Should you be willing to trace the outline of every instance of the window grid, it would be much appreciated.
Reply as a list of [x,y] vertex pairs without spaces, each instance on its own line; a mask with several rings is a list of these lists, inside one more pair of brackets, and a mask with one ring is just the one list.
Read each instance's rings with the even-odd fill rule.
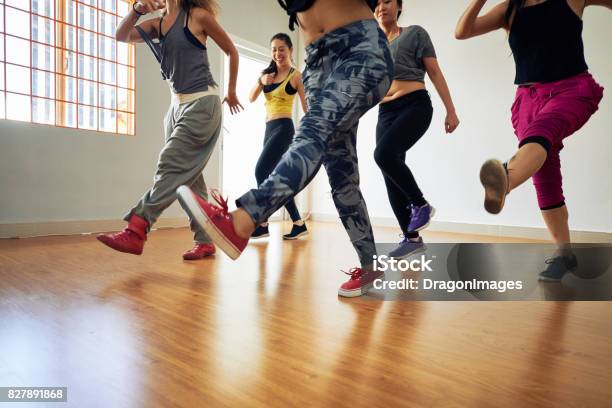
[[[34,44],[39,45],[45,47],[49,47],[68,52],[75,54],[77,54],[76,49],[74,50],[67,48],[30,39],[15,35],[7,33],[1,33],[4,35],[11,38],[28,41]],[[98,56],[90,54],[79,52],[78,53],[79,56],[84,56],[97,59],[102,61],[111,63],[119,65],[124,67],[135,68],[135,64],[123,63]],[[10,64],[20,66],[26,66],[15,63]],[[129,54],[128,59],[132,58]]]
[[[85,78],[79,77],[75,75],[66,74],[62,74],[56,71],[47,70],[43,68],[39,68],[35,67],[36,68],[32,68],[33,71],[46,73],[50,74],[54,74],[68,78],[77,80],[78,79],[85,80],[89,82],[98,82],[104,86],[108,86],[117,87],[118,89],[125,90],[133,91],[133,89],[126,86],[119,85],[108,82],[96,81]],[[19,64],[13,63],[6,63],[6,65],[19,68],[30,69],[30,67],[26,65]],[[129,68],[133,68],[133,67],[125,65],[125,67]]]
[[[76,101],[47,97],[46,96],[34,95],[17,91],[11,91],[7,92],[14,95],[21,96],[29,97],[62,103],[73,105],[75,105],[78,103]],[[78,105],[88,108],[94,108],[99,109],[116,111],[120,113],[128,114],[132,114],[135,112],[119,109],[115,109],[97,105],[93,105],[79,102]]]
[[[78,56],[79,50],[79,32],[78,28],[79,20],[79,6],[78,8],[79,3],[72,3],[73,7],[76,6],[76,10],[74,12],[75,18],[76,24],[77,22],[77,27],[74,33],[76,38],[74,38],[76,50],[77,58],[75,58],[75,66],[76,64],[75,70],[78,79],[79,74],[79,60]],[[75,90],[76,96],[76,127],[80,127],[81,121],[80,114],[79,101],[80,89],[78,80],[77,78],[77,89]],[[68,15],[64,9],[64,16]],[[66,17],[63,18],[66,19]]]
[[[135,130],[135,50],[133,45],[118,44],[110,34],[115,30],[124,13],[129,12],[128,0],[26,0],[20,4],[8,4],[3,0],[0,4],[2,15],[0,34],[3,55],[0,61],[3,77],[1,82],[0,101],[4,103],[0,110],[0,119],[11,119],[58,126],[111,133],[133,135]],[[24,12],[28,18],[28,38],[24,38],[23,23],[19,29],[7,27],[7,9],[24,22]],[[24,92],[26,84],[16,85],[11,81],[11,87],[7,87],[9,80],[7,73],[10,68],[13,79],[29,74],[29,90]],[[12,97],[12,102],[23,98],[18,105],[25,105],[26,99],[30,104],[16,114],[14,109],[9,115],[9,101]],[[17,50],[17,40],[28,43],[28,59],[14,57],[23,50]],[[13,51],[8,48],[8,41],[13,41]],[[13,31],[22,31],[20,36]],[[24,65],[29,60],[29,66]]]
[[[2,119],[6,118],[6,72],[6,64],[2,63],[1,69],[3,70],[2,85],[2,94],[1,92],[0,97],[2,100],[2,108],[1,117]],[[3,3],[0,7],[2,11],[2,30],[0,30],[0,38],[2,38],[2,61],[6,60],[6,38],[4,34],[6,30],[6,14],[4,5]]]
[[[30,107],[31,105],[30,114],[30,121],[32,121],[34,114],[34,103],[31,95],[30,97]],[[33,92],[33,76],[31,72],[29,76],[30,82],[30,94],[34,93]],[[29,30],[28,30],[30,38],[32,37],[32,25],[31,16],[28,20],[29,28]],[[30,47],[29,54],[30,61],[29,66],[32,67],[32,57],[33,51],[32,47]],[[7,28],[5,25],[5,30],[6,32]],[[31,4],[30,6],[30,11],[31,9]],[[6,35],[5,37],[5,42],[6,40]],[[5,13],[6,15],[6,11],[5,9]],[[5,57],[6,59],[6,54]]]
[[[58,120],[58,106],[63,105],[60,103],[54,103],[55,107],[54,114],[54,123],[57,124]],[[57,24],[53,24],[53,34],[54,32],[53,39],[54,45],[57,45]],[[55,0],[53,3],[53,18],[57,18],[58,14],[57,13],[57,3]],[[54,87],[54,97],[58,99],[57,79],[53,81]],[[55,50],[55,56],[56,60],[54,64],[57,70],[57,53]],[[60,107],[59,109],[62,114],[65,110]],[[63,115],[61,121],[60,119],[60,123],[63,124]]]

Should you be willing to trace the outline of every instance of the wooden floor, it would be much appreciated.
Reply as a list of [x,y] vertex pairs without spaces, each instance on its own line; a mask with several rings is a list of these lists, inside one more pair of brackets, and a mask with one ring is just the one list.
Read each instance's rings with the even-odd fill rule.
[[[342,299],[336,296],[337,287],[346,277],[338,271],[353,266],[355,259],[346,235],[339,224],[310,224],[312,232],[307,240],[284,243],[279,239],[281,224],[273,224],[271,241],[252,244],[236,263],[221,254],[205,261],[183,262],[180,254],[191,245],[191,233],[185,229],[153,232],[141,257],[116,253],[98,243],[93,236],[52,237],[0,241],[0,386],[68,386],[69,403],[47,406],[94,407],[289,407],[423,406],[432,407],[610,407],[612,399],[612,303],[606,302],[384,302],[366,298]],[[491,240],[450,234],[428,234],[428,242]],[[395,229],[376,230],[378,240],[396,241]]]

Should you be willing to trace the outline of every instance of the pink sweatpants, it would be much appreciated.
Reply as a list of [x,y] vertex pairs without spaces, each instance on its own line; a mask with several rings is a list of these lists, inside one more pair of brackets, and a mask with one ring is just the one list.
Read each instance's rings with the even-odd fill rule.
[[563,139],[578,131],[598,109],[599,104],[603,96],[603,89],[588,72],[557,82],[518,87],[515,100],[511,109],[512,113],[512,123],[520,146],[538,139],[548,141],[549,146],[547,159],[542,167],[533,175],[532,179],[537,192],[538,203],[541,209],[548,209],[558,207],[564,204],[565,200],[563,195],[561,170],[559,153],[563,147]]

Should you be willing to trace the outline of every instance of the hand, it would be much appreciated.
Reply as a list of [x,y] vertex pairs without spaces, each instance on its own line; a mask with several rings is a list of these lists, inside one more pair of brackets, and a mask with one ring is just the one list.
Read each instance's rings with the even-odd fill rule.
[[235,92],[236,91],[229,91],[226,97],[224,98],[223,103],[227,103],[230,109],[230,111],[232,115],[238,113],[242,110],[244,110],[243,106],[240,103]]
[[138,0],[135,6],[136,10],[141,13],[146,14],[153,12],[157,10],[165,8],[165,0]]
[[272,85],[274,82],[276,78],[276,74],[274,73],[270,73],[272,74],[266,74],[261,77],[261,82],[265,85]]
[[446,133],[453,133],[455,129],[459,126],[460,121],[455,112],[454,111],[452,112],[447,112],[447,114],[445,120],[445,127]]

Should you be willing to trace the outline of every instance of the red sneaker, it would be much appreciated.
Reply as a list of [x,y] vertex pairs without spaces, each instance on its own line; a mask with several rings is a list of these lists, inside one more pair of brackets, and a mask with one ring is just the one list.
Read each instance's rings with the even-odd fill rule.
[[216,251],[214,244],[196,244],[191,250],[187,251],[183,254],[183,260],[195,260],[202,259],[206,257],[214,255]]
[[143,251],[144,243],[146,240],[146,233],[148,226],[148,222],[142,218],[136,215],[132,215],[126,228],[121,232],[109,234],[102,234],[97,236],[98,240],[109,247],[120,252],[128,253],[136,255],[141,255]]
[[373,282],[380,277],[384,276],[384,272],[380,271],[365,270],[365,271],[360,268],[354,268],[344,274],[350,275],[350,279],[341,285],[338,291],[338,295],[345,297],[357,297],[366,294],[369,289],[373,286]]
[[196,194],[187,186],[180,186],[177,190],[178,197],[191,216],[206,232],[216,245],[232,259],[237,259],[241,254],[248,243],[248,239],[241,238],[236,233],[233,226],[232,216],[228,211],[227,200],[223,199],[216,191],[211,191],[212,198],[221,206],[216,206],[209,203]]

